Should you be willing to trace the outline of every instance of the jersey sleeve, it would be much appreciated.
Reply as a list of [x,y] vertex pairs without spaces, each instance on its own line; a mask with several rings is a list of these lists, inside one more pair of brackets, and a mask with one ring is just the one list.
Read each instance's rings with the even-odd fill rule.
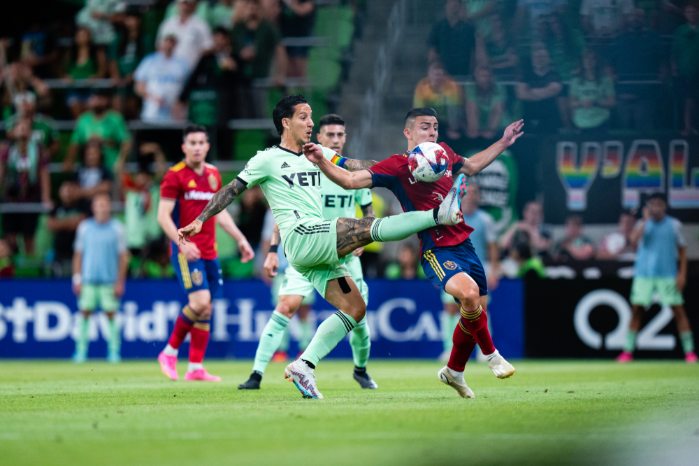
[[397,174],[398,166],[394,156],[373,165],[369,170],[372,176],[372,188],[378,187],[382,187],[390,189],[398,180]]
[[85,221],[82,221],[78,226],[73,246],[75,252],[82,252],[84,248],[84,244],[85,232],[87,228],[87,225]]
[[243,170],[239,173],[238,178],[244,182],[245,182],[248,187],[262,183],[267,179],[268,173],[266,166],[266,162],[264,157],[259,153],[250,159]]
[[686,240],[682,231],[682,226],[679,220],[673,218],[672,223],[673,228],[675,235],[675,240],[677,247],[686,247],[687,245]]
[[336,154],[336,152],[331,149],[321,146],[324,157],[329,160],[332,161],[333,158]]
[[114,221],[115,229],[117,234],[118,246],[118,252],[123,253],[127,251],[127,247],[126,236],[124,228],[122,223],[115,219]]
[[446,143],[442,142],[439,145],[446,150],[447,154],[452,165],[452,172],[455,173],[459,171],[463,166],[464,162],[464,158],[461,156],[456,154]]
[[179,181],[174,171],[170,170],[166,174],[161,184],[161,198],[178,199],[181,193],[181,189],[179,183]]
[[372,197],[371,193],[369,189],[363,188],[365,189],[359,189],[355,191],[355,203],[361,208],[363,208],[371,204],[372,204]]
[[150,54],[143,58],[141,62],[136,69],[133,75],[133,79],[138,82],[141,81],[147,81],[150,71],[153,56]]

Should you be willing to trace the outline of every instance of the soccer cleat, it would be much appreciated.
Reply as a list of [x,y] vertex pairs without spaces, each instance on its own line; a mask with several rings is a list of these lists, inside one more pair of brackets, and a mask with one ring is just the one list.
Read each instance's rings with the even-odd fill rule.
[[497,377],[501,379],[505,379],[510,377],[515,374],[515,368],[501,356],[497,350],[490,355],[486,356],[490,368]]
[[272,362],[279,363],[285,362],[288,360],[288,356],[287,352],[283,351],[276,351],[272,357],[271,360]]
[[[254,372],[247,381],[243,383],[238,385],[238,389],[245,390],[256,390],[260,389],[261,377],[258,373]],[[257,378],[254,377],[257,376]]]
[[621,363],[628,363],[633,361],[633,357],[631,352],[625,351],[624,351],[616,358],[616,362]]
[[158,357],[162,372],[169,378],[173,380],[178,380],[178,375],[176,367],[177,363],[177,357],[167,355],[163,352],[161,352]]
[[461,210],[461,197],[459,197],[459,186],[462,185],[465,180],[465,175],[459,175],[447,195],[443,199],[438,209],[437,216],[437,225],[455,225],[463,221]]
[[353,377],[360,385],[362,389],[378,389],[378,384],[371,378],[367,372],[359,373],[353,371]]
[[459,175],[455,181],[454,186],[457,190],[457,196],[459,199],[463,198],[466,194],[468,184],[466,176],[462,174],[463,175]]
[[216,382],[221,381],[221,377],[211,375],[207,372],[205,368],[201,368],[203,369],[198,369],[191,371],[186,372],[185,377],[185,381],[205,381]]
[[305,398],[322,399],[323,395],[318,390],[316,384],[315,376],[312,369],[310,369],[304,361],[299,359],[286,366],[284,378],[292,381]]
[[686,364],[687,363],[692,364],[697,363],[698,359],[698,357],[696,353],[694,352],[688,352],[685,357]]
[[463,398],[475,398],[475,394],[473,392],[467,385],[464,379],[458,380],[452,376],[447,366],[446,366],[438,371],[438,378],[440,382],[451,387],[455,389],[456,393],[460,395]]

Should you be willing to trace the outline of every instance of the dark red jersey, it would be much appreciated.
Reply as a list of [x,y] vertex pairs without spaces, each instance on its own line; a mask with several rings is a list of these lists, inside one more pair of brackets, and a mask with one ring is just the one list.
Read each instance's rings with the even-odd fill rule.
[[[170,169],[165,176],[161,185],[161,198],[167,198],[176,200],[176,205],[172,215],[173,221],[178,228],[185,227],[199,216],[213,196],[221,187],[222,183],[220,174],[217,168],[210,164],[206,164],[203,174],[199,175],[182,161]],[[217,258],[217,249],[215,219],[211,218],[202,225],[201,232],[191,239],[200,250],[202,259],[211,260]],[[171,254],[179,250],[175,242],[171,242]]]
[[[384,187],[392,191],[399,200],[404,211],[425,211],[438,207],[453,185],[452,174],[460,169],[464,163],[464,158],[456,154],[444,143],[439,143],[447,152],[449,160],[449,166],[444,176],[437,181],[430,183],[417,181],[412,177],[408,164],[408,153],[391,156],[368,169],[372,174],[372,187]],[[421,244],[421,253],[436,247],[442,247],[458,245],[465,241],[474,229],[462,222],[454,226],[445,226],[441,225],[418,233]]]

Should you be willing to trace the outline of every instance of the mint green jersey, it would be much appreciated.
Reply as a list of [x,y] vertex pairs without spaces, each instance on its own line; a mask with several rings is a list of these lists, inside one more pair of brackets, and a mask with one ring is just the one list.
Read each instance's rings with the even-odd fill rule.
[[[285,243],[286,238],[297,225],[304,222],[324,219],[322,204],[322,193],[328,185],[334,185],[326,178],[321,178],[321,170],[301,153],[296,152],[274,146],[263,151],[258,151],[256,155],[250,159],[245,168],[237,177],[247,183],[248,187],[259,185],[266,197],[279,227],[282,239]],[[323,147],[323,154],[327,159],[331,159],[336,152]]]
[[356,212],[355,204],[362,208],[372,203],[372,198],[370,190],[365,188],[357,190],[346,190],[329,180],[326,176],[321,173],[322,181],[321,180],[322,212],[323,218],[327,219],[342,218],[356,218]]

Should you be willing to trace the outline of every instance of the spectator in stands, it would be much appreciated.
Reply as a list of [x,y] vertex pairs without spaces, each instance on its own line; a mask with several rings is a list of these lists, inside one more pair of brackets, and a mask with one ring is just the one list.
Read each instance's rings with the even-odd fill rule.
[[685,16],[687,24],[680,26],[674,33],[672,49],[672,57],[673,73],[676,77],[684,111],[683,118],[684,126],[681,134],[687,138],[693,131],[693,125],[692,120],[696,101],[699,96],[699,58],[699,8],[691,3],[685,7]]
[[242,9],[240,22],[235,24],[231,33],[233,50],[239,61],[241,77],[241,84],[237,87],[236,100],[241,118],[260,118],[266,115],[266,92],[262,89],[252,87],[253,80],[270,77],[273,59],[276,59],[276,75],[273,80],[274,84],[283,85],[286,76],[288,59],[285,48],[281,43],[280,34],[276,27],[264,18],[260,0],[241,0],[241,4],[237,7]]
[[203,54],[208,53],[213,49],[213,41],[211,29],[206,21],[194,14],[197,7],[197,0],[177,0],[178,15],[165,20],[160,25],[157,35],[157,42],[160,43],[166,36],[174,35],[178,41],[174,51],[174,55],[187,61],[192,69],[195,66]]
[[168,34],[161,38],[158,47],[158,51],[148,55],[143,59],[134,73],[135,91],[143,100],[141,119],[146,122],[157,123],[169,122],[178,119],[183,119],[184,115],[176,115],[173,109],[189,74],[189,62],[173,54],[177,44],[177,37],[173,34]]
[[[4,147],[0,152],[0,185],[2,189],[2,203],[42,203],[47,207],[51,205],[51,187],[48,166],[50,159],[47,151],[39,142],[32,139],[31,121],[26,118],[21,118],[14,127],[13,134],[15,139],[13,144],[8,147]],[[24,241],[25,250],[28,255],[34,255],[34,236],[37,228],[39,213],[6,213],[2,215],[2,231],[13,250],[17,251],[17,235],[21,234]]]
[[220,0],[210,9],[209,16],[209,24],[212,30],[220,27],[224,28],[228,31],[232,30],[235,15],[237,11],[234,5],[234,0]]
[[261,241],[261,237],[264,219],[267,209],[262,191],[258,186],[245,191],[242,196],[237,224],[240,230],[258,255],[263,257],[267,254],[258,252],[258,247]]
[[456,77],[464,77],[470,75],[476,46],[475,29],[463,19],[464,15],[463,11],[465,7],[460,0],[447,0],[445,8],[446,18],[436,23],[431,30],[428,41],[430,62],[437,60],[441,61],[450,75]]
[[489,19],[491,33],[487,38],[477,34],[476,41],[476,55],[478,64],[483,64],[490,67],[494,74],[499,79],[513,79],[517,74],[517,67],[519,60],[516,50],[505,31],[500,15],[496,13],[491,15]]
[[614,85],[611,77],[606,74],[599,63],[596,54],[588,50],[583,57],[582,65],[583,70],[580,76],[573,79],[570,90],[570,106],[572,110],[572,120],[575,126],[585,133],[595,133],[605,131],[609,128],[610,114],[610,109],[616,106],[616,101]]
[[21,62],[14,62],[4,68],[0,67],[0,93],[2,109],[2,113],[1,118],[9,117],[12,113],[14,102],[14,98],[18,93],[31,92],[38,98],[38,108],[46,108],[50,103],[50,90],[42,80],[33,75],[30,67]]
[[49,78],[54,77],[54,73],[59,57],[58,50],[56,46],[56,39],[51,28],[39,22],[34,22],[22,36],[20,40],[20,60],[32,69],[33,74],[40,78]]
[[113,177],[110,171],[104,168],[102,143],[98,139],[93,139],[88,141],[85,147],[83,163],[76,173],[75,180],[78,184],[79,188],[78,196],[89,201],[96,195],[100,193],[110,194],[113,186]]
[[[202,1],[194,0],[197,1],[194,11],[193,15],[202,20],[208,23],[209,21],[211,10],[209,1]],[[164,21],[179,15],[179,0],[172,0],[168,5],[166,9],[164,17]]]
[[480,35],[484,38],[488,38],[491,34],[491,25],[488,17],[496,11],[497,5],[496,0],[463,0],[464,8],[462,10],[463,20],[473,25],[476,29],[476,33]]
[[560,77],[551,64],[550,56],[544,44],[534,44],[531,50],[531,66],[524,75],[523,82],[518,83],[516,89],[517,98],[524,101],[524,117],[530,133],[555,133],[561,125],[557,100],[563,89]]
[[461,139],[461,129],[463,125],[463,109],[461,87],[447,75],[444,67],[439,61],[434,61],[429,65],[427,77],[422,79],[417,85],[414,93],[413,108],[430,107],[436,109],[441,133],[446,135],[449,140]]
[[[68,59],[63,77],[70,80],[93,79],[105,78],[107,74],[107,59],[104,49],[96,47],[93,42],[90,30],[84,27],[81,27],[76,30],[74,43],[69,54]],[[77,119],[86,109],[90,94],[88,90],[71,90],[67,96],[66,103],[69,108],[74,119]]]
[[469,183],[467,191],[461,202],[461,208],[463,215],[464,223],[475,229],[470,236],[471,241],[476,252],[482,263],[487,279],[488,289],[493,290],[497,288],[501,274],[499,256],[499,251],[493,217],[480,208],[481,197],[479,185],[475,183]]
[[[219,27],[214,30],[214,53],[203,56],[187,80],[179,96],[179,106],[183,108],[186,103],[188,107],[188,119],[195,124],[209,127],[218,125],[225,135],[215,141],[220,143],[224,139],[230,140],[230,134],[226,128],[227,122],[235,116],[234,109],[233,90],[237,84],[239,67],[233,54],[229,33],[223,27]],[[221,154],[221,147],[217,144],[216,148]]]
[[554,249],[554,256],[556,260],[564,262],[569,261],[585,261],[593,258],[595,251],[593,242],[587,237],[583,235],[583,222],[580,216],[575,215],[567,217],[565,225],[565,235],[564,239],[558,242]]
[[111,62],[113,67],[112,76],[118,76],[118,84],[122,89],[114,98],[114,108],[123,110],[124,116],[128,119],[138,119],[140,103],[133,89],[133,74],[144,56],[144,41],[141,16],[134,10],[128,10],[123,22],[124,30],[116,47],[117,51],[117,59]]
[[72,268],[73,246],[76,231],[79,223],[91,214],[89,201],[80,196],[80,186],[74,180],[67,180],[62,183],[59,189],[59,201],[48,217],[48,229],[54,234],[54,254],[51,266],[53,275],[57,277],[72,277]]
[[518,36],[523,33],[526,25],[529,32],[535,39],[542,40],[544,39],[536,36],[539,31],[538,24],[541,18],[553,15],[562,15],[566,4],[566,0],[517,0],[517,8],[515,20],[515,30]]
[[108,170],[112,169],[120,154],[131,152],[132,143],[131,136],[123,117],[119,112],[109,109],[110,95],[108,91],[103,89],[91,96],[88,102],[90,110],[81,115],[76,124],[66,156],[64,163],[64,171],[71,171],[75,159],[80,149],[93,139],[100,141],[102,145],[105,166]]
[[619,219],[618,230],[607,235],[603,239],[597,253],[597,258],[601,260],[635,260],[636,245],[631,240],[631,234],[634,228],[636,220],[633,212],[625,209],[621,214]]
[[32,121],[32,140],[37,141],[44,147],[48,149],[50,155],[54,154],[58,151],[60,142],[59,139],[60,135],[55,127],[54,119],[36,112],[36,97],[32,92],[26,91],[15,96],[15,103],[16,113],[9,117],[5,121],[5,130],[9,138],[13,138],[12,132],[14,127],[21,118],[26,118]]
[[491,70],[485,66],[479,65],[474,72],[475,85],[467,85],[466,93],[467,136],[472,139],[481,138],[488,140],[495,138],[499,130],[504,128],[509,118],[506,114],[506,91],[504,87],[496,82]]
[[[626,32],[621,33],[614,41],[610,49],[611,61],[617,81],[646,81],[659,79],[661,68],[662,43],[658,34],[645,28],[645,13],[643,9],[635,8],[628,17]],[[626,84],[618,82],[616,87],[617,101],[617,111],[621,125],[624,129],[633,129],[646,132],[652,129],[655,103],[654,90],[659,90],[658,86],[638,84]]]
[[[280,30],[283,38],[307,38],[312,35],[315,18],[315,9],[314,0],[282,0],[283,5],[280,17]],[[307,63],[310,47],[306,46],[287,46],[286,51],[289,58],[288,65],[288,76],[293,77],[306,77],[307,73]]]
[[629,15],[634,7],[633,0],[582,0],[580,8],[581,23],[587,35],[590,37],[598,39],[608,39],[613,37],[622,31],[624,25],[625,15]]
[[536,201],[530,201],[525,206],[523,210],[523,220],[518,222],[514,223],[500,239],[500,244],[503,249],[508,250],[512,249],[516,243],[522,241],[523,234],[526,234],[527,241],[533,247],[537,254],[547,254],[551,247],[551,236],[550,227],[543,223],[543,208],[542,204]]
[[545,267],[542,261],[532,250],[530,239],[527,232],[522,232],[522,234],[514,244],[510,251],[510,256],[517,264],[517,269],[516,278],[546,278],[547,275]]
[[120,22],[126,9],[126,2],[122,0],[86,0],[85,5],[76,15],[76,25],[86,28],[91,32],[94,42],[97,46],[105,48],[105,51],[109,54],[110,58],[114,56],[114,52],[112,48],[116,40],[116,32],[113,24]]
[[418,268],[418,262],[419,258],[415,248],[411,243],[407,242],[401,246],[397,257],[397,261],[388,265],[385,272],[385,278],[390,279],[398,279],[411,280],[419,278],[419,272],[422,268]]
[[12,249],[9,243],[4,239],[0,238],[0,278],[10,278],[14,277],[15,272],[13,263],[12,258]]

